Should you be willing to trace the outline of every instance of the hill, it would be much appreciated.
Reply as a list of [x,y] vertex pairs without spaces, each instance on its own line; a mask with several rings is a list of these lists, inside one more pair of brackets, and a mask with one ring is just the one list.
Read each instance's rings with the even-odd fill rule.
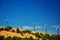
[[20,29],[19,28],[15,29],[11,27],[5,27],[5,28],[0,26],[0,40],[59,40],[60,39],[60,35],[46,34],[48,33],[41,32],[37,32],[28,30],[24,30]]

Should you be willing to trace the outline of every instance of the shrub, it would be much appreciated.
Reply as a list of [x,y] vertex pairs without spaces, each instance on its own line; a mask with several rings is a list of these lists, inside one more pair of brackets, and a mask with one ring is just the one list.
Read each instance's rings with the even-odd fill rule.
[[40,33],[35,33],[35,36],[39,38],[40,38],[42,37],[38,34]]
[[4,30],[4,28],[0,28],[0,31]]
[[50,38],[50,39],[55,40],[60,40],[60,35],[52,35]]
[[30,38],[26,38],[23,40],[35,40],[31,37]]
[[11,30],[11,32],[15,32],[15,30]]
[[31,35],[30,40],[33,40],[32,36]]
[[13,39],[9,36],[10,37],[5,38],[5,40],[11,40]]
[[23,33],[30,33],[32,32],[28,30],[24,30]]
[[0,40],[4,40],[4,36],[0,36]]
[[14,40],[23,40],[23,38],[17,37],[15,36],[11,39]]
[[15,35],[12,39],[12,40],[16,40],[17,38]]
[[8,31],[12,29],[13,28],[9,26],[4,29],[7,31]]
[[18,27],[16,31],[18,33],[20,33],[20,31]]
[[39,34],[43,36],[43,34],[41,33]]

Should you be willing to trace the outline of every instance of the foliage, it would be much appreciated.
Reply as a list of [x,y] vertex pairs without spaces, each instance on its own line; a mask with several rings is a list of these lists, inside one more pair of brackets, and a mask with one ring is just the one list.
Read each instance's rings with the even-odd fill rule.
[[13,39],[9,36],[10,37],[5,38],[5,40],[11,40]]
[[45,34],[45,37],[44,35],[42,40],[48,40],[46,39],[50,40],[50,38],[51,38],[49,34]]
[[23,40],[35,40],[31,37],[30,38],[26,38]]
[[[22,38],[14,36],[15,37],[10,37],[10,36],[6,38],[4,36],[0,36],[0,40],[34,40],[32,37],[28,38]],[[54,35],[50,36],[47,34],[41,38],[43,39],[41,40],[48,40],[46,39],[51,40],[60,40],[60,35]],[[36,34],[37,34],[37,33],[36,32]],[[39,39],[38,38],[38,40],[39,40]]]
[[38,34],[40,33],[35,33],[35,36],[39,38],[42,37]]
[[16,31],[12,29],[11,32],[15,32]]
[[0,28],[0,31],[4,30],[4,28]]
[[0,36],[0,40],[4,40],[4,36]]
[[32,32],[28,30],[24,30],[23,33],[30,33]]
[[18,27],[16,30],[17,33],[20,33],[20,31]]
[[[39,40],[40,38],[42,38],[42,40],[47,40],[48,39],[48,40],[60,40],[60,35],[51,35],[51,36],[48,34],[43,35],[43,34],[38,32],[37,33],[33,33],[30,31],[29,30],[20,31],[19,28],[16,29],[16,33],[20,33],[23,36],[24,33],[29,33],[29,34],[32,34],[35,35],[35,37],[39,38],[37,40]],[[20,38],[20,37],[16,37],[15,35],[14,37],[11,37],[10,36],[6,38],[4,36],[0,36],[0,40],[35,40],[31,36],[30,38]],[[0,31],[2,31],[2,30],[10,31],[11,30],[11,32],[15,32],[15,30],[12,29],[12,27],[9,26],[5,28],[0,28]],[[11,29],[12,29],[12,30]]]
[[7,31],[9,31],[13,28],[9,26],[4,29]]

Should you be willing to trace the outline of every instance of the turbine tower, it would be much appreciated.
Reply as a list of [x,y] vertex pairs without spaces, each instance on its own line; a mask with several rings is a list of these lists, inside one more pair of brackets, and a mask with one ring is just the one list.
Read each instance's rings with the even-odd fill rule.
[[45,24],[45,33],[47,33],[47,24]]
[[23,29],[22,24],[22,23],[19,25],[20,29]]
[[6,25],[8,28],[9,24],[8,19],[6,19]]
[[59,35],[59,26],[56,26],[57,35]]
[[21,26],[20,26],[22,30],[23,28],[21,23]]
[[34,31],[36,31],[35,28],[35,23],[33,23]]

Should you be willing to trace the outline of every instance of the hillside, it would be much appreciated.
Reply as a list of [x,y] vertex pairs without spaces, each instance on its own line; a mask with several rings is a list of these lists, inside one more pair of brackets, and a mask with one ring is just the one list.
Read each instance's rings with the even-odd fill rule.
[[43,32],[42,33],[40,32],[31,31],[27,30],[23,30],[18,28],[16,29],[11,28],[13,27],[9,27],[3,28],[5,27],[0,27],[0,40],[56,40],[60,38],[60,36],[59,35],[47,34]]

